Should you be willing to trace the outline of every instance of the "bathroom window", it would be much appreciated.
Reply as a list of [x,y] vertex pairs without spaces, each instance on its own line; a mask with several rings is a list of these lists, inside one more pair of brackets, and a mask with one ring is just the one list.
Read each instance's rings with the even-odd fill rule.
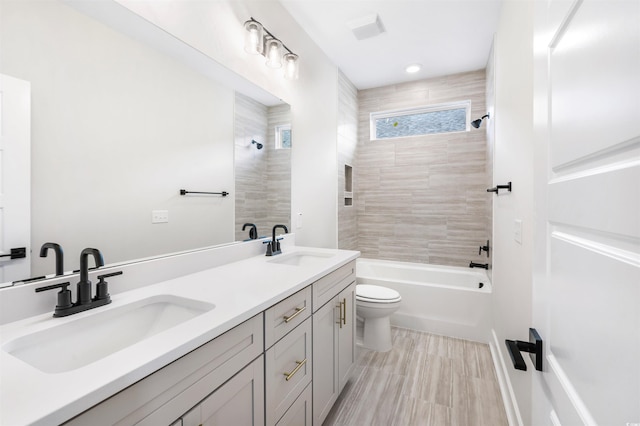
[[291,149],[291,124],[286,124],[284,125],[280,125],[275,127],[275,145],[276,149]]
[[471,101],[458,102],[432,105],[407,109],[386,111],[371,113],[370,120],[371,140],[385,139],[433,134],[465,131],[469,131]]

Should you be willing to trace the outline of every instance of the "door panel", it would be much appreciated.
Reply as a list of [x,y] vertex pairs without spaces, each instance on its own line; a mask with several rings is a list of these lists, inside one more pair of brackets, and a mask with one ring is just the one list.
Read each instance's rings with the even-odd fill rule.
[[579,3],[566,18],[565,26],[556,29],[557,36],[551,43],[550,58],[551,144],[551,161],[554,168],[638,137],[640,126],[640,101],[637,72],[638,53],[638,1],[613,1],[601,2],[591,0]]
[[533,375],[533,424],[622,424],[640,422],[640,259],[640,75],[640,1],[618,1],[576,0],[568,9],[565,1],[536,2],[535,41],[535,91],[534,122],[536,126],[536,236],[534,288],[534,323],[545,341],[545,369]]

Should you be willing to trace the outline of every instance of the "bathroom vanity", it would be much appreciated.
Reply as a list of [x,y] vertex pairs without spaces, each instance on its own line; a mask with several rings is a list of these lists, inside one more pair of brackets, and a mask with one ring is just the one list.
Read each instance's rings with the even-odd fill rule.
[[[112,293],[113,304],[63,318],[52,318],[50,311],[1,325],[2,345],[0,371],[1,389],[0,424],[93,424],[191,425],[208,424],[258,425],[321,424],[347,380],[355,362],[355,260],[360,253],[351,251],[297,247],[283,242],[283,255],[265,257],[260,241],[239,247],[219,248],[217,254],[192,253],[164,260],[176,263],[172,269],[188,268],[194,261],[193,256],[210,256],[227,259],[223,264],[178,276],[146,285],[124,283],[160,266],[161,259],[121,267],[123,276],[113,280],[110,289],[121,287],[127,290]],[[15,294],[1,293],[0,297],[26,298],[34,289],[23,289]],[[96,338],[90,350],[73,350]],[[51,310],[55,304],[54,295],[50,294]]]

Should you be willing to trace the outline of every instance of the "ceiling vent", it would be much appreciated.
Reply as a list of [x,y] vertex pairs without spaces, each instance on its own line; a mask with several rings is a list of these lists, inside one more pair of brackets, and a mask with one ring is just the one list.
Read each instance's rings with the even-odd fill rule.
[[377,14],[373,14],[364,17],[349,21],[346,25],[351,29],[357,40],[361,40],[377,36],[385,32],[385,28]]

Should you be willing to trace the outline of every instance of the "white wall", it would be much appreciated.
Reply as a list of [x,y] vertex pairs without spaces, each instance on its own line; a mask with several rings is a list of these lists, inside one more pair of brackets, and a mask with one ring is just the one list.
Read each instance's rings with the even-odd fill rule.
[[[514,369],[504,343],[504,339],[523,340],[528,341],[528,329],[531,325],[532,309],[533,195],[533,2],[504,2],[495,44],[495,112],[491,119],[495,124],[494,184],[505,184],[511,180],[514,192],[494,196],[493,249],[493,345],[498,351],[504,365],[502,373],[507,375],[512,394],[509,398],[517,398],[516,414],[518,423],[530,424],[531,414],[531,371],[525,372]],[[514,220],[522,220],[522,243],[517,243],[514,238]]]
[[[172,59],[113,30],[61,3],[52,1],[12,1],[2,0],[2,72],[32,82],[32,220],[33,276],[53,272],[53,260],[38,258],[37,249],[46,241],[58,242],[64,247],[66,269],[77,269],[80,250],[85,247],[99,247],[108,263],[233,241],[233,200],[180,197],[178,189],[233,191],[233,91],[210,80]],[[155,209],[169,210],[169,224],[151,225],[151,212]]]
[[[252,2],[234,1],[201,2],[117,0],[121,4],[252,82],[276,95],[291,105],[292,121],[292,226],[299,245],[337,248],[337,140],[338,72],[336,67],[317,46],[279,3],[271,1]],[[243,23],[251,17],[255,18],[300,57],[300,79],[295,81],[287,81],[282,76],[282,71],[267,68],[264,64],[265,58],[259,55],[249,55],[243,50],[244,36]],[[296,227],[298,213],[302,213],[302,228]]]

